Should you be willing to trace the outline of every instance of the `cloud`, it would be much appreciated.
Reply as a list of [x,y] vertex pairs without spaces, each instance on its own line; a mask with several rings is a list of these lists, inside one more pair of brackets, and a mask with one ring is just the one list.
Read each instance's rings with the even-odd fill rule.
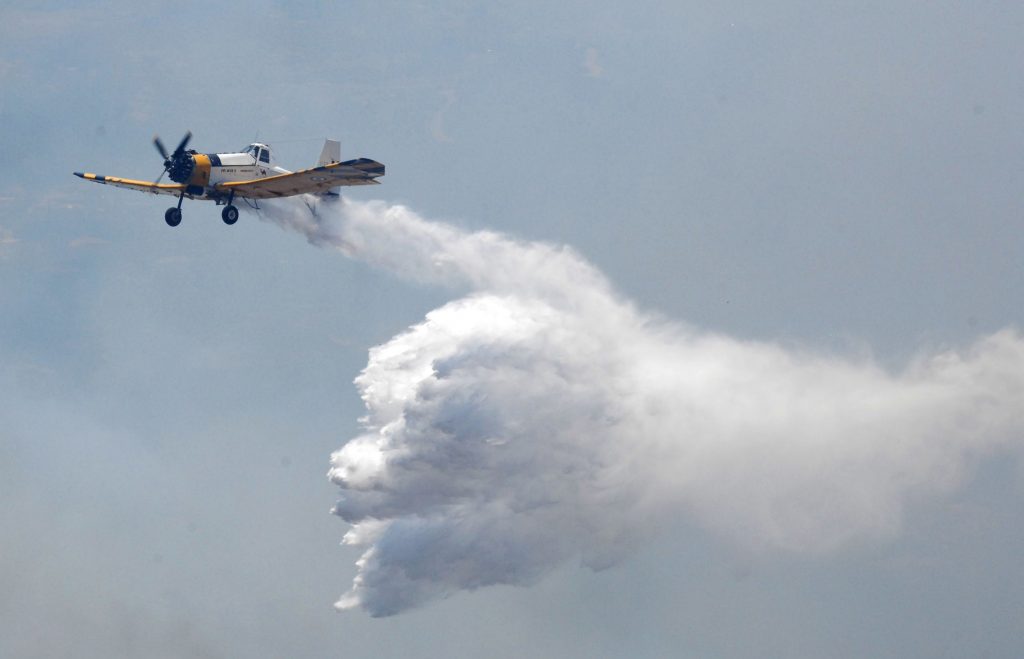
[[66,36],[98,20],[95,14],[86,9],[27,9],[5,8],[0,10],[0,33],[8,42],[45,42]]
[[109,241],[101,238],[90,236],[81,236],[70,241],[69,246],[74,249],[105,245],[109,243]]
[[586,70],[587,76],[596,78],[603,76],[604,70],[599,61],[599,53],[597,49],[593,47],[588,47],[585,52],[584,66]]
[[440,108],[434,114],[430,122],[430,127],[431,135],[436,142],[442,143],[453,141],[447,133],[445,129],[445,118],[448,112],[457,100],[457,96],[454,90],[448,89],[443,92],[444,102]]
[[448,286],[462,295],[375,349],[356,383],[367,408],[363,432],[333,454],[329,476],[342,490],[334,512],[352,525],[344,542],[363,549],[353,587],[336,604],[341,609],[361,608],[376,616],[391,615],[454,592],[498,584],[530,584],[569,559],[599,569],[613,565],[682,515],[747,550],[821,553],[898,534],[910,505],[954,492],[985,456],[1019,451],[1024,425],[1024,340],[1011,329],[981,339],[966,349],[921,356],[897,373],[872,362],[729,338],[643,313],[618,294],[603,275],[570,248],[516,240],[494,232],[468,232],[422,219],[404,206],[346,201],[321,207],[315,217],[301,204],[267,204],[264,216],[326,246],[417,282]]
[[13,247],[21,241],[14,237],[13,233],[8,229],[0,227],[0,258],[4,258],[15,248]]

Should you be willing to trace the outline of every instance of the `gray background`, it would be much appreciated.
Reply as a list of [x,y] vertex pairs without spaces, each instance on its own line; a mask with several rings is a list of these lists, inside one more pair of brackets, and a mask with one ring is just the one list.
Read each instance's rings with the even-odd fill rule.
[[325,477],[329,453],[357,431],[362,407],[351,381],[366,362],[366,350],[416,322],[449,294],[408,284],[308,244],[250,214],[226,228],[212,204],[186,203],[183,225],[172,231],[161,221],[167,199],[85,184],[72,170],[153,179],[161,171],[151,134],[173,143],[189,128],[200,151],[232,151],[257,138],[272,144],[285,167],[314,163],[324,137],[340,138],[344,156],[371,156],[389,167],[382,187],[351,192],[352,197],[403,202],[429,218],[575,246],[643,309],[727,334],[874,357],[896,368],[923,350],[954,345],[1021,322],[1024,10],[1016,3],[616,3],[321,3],[5,3],[0,17],[0,656],[345,656],[1018,657],[1024,652],[1022,480],[1018,463],[987,463],[958,496],[918,507],[897,540],[818,557],[741,556],[679,518],[655,544],[617,568],[597,574],[568,565],[533,588],[486,588],[386,620],[335,612],[330,605],[350,584],[356,552],[337,546],[346,526],[328,513],[336,493]]

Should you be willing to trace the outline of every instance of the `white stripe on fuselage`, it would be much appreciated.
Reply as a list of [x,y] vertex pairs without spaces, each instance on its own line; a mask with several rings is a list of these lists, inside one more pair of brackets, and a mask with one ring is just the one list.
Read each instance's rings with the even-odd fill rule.
[[256,163],[254,158],[250,154],[240,153],[217,154],[221,162],[220,166],[211,165],[210,182],[210,188],[221,183],[251,180],[291,173],[290,170],[264,163]]
[[[223,183],[254,180],[291,173],[290,171],[273,165],[273,157],[269,146],[261,143],[253,143],[243,152],[215,154],[211,158],[211,165],[209,181],[204,193],[207,198],[219,199],[224,197],[224,193],[216,190],[216,186]],[[258,152],[262,155],[267,154],[269,162],[262,159],[257,160],[256,156]],[[214,157],[219,161],[220,165],[213,165]]]

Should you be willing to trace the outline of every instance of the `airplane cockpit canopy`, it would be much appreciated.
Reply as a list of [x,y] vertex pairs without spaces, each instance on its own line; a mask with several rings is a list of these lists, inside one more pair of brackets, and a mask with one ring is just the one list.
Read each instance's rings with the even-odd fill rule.
[[248,146],[244,151],[244,153],[252,155],[253,157],[261,162],[269,164],[270,162],[270,150],[269,146],[263,144],[253,143]]

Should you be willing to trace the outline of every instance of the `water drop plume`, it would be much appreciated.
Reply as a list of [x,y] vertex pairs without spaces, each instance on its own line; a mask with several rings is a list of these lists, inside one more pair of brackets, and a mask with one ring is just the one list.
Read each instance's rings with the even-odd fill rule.
[[303,204],[268,204],[263,217],[304,234],[312,244],[332,248],[414,282],[448,287],[455,298],[389,341],[370,350],[368,364],[355,381],[367,408],[363,431],[333,454],[329,476],[342,490],[334,512],[352,526],[343,541],[363,549],[353,586],[336,604],[341,609],[361,608],[376,616],[391,615],[448,594],[495,584],[530,584],[560,564],[573,559],[600,570],[635,552],[661,529],[683,518],[738,546],[760,551],[823,552],[896,534],[913,503],[949,494],[964,482],[979,459],[998,453],[1018,453],[1024,433],[1024,339],[1010,328],[961,349],[922,355],[896,372],[871,361],[740,340],[644,313],[620,295],[602,274],[571,248],[518,240],[490,231],[473,232],[426,220],[404,206],[346,201],[309,210]]

